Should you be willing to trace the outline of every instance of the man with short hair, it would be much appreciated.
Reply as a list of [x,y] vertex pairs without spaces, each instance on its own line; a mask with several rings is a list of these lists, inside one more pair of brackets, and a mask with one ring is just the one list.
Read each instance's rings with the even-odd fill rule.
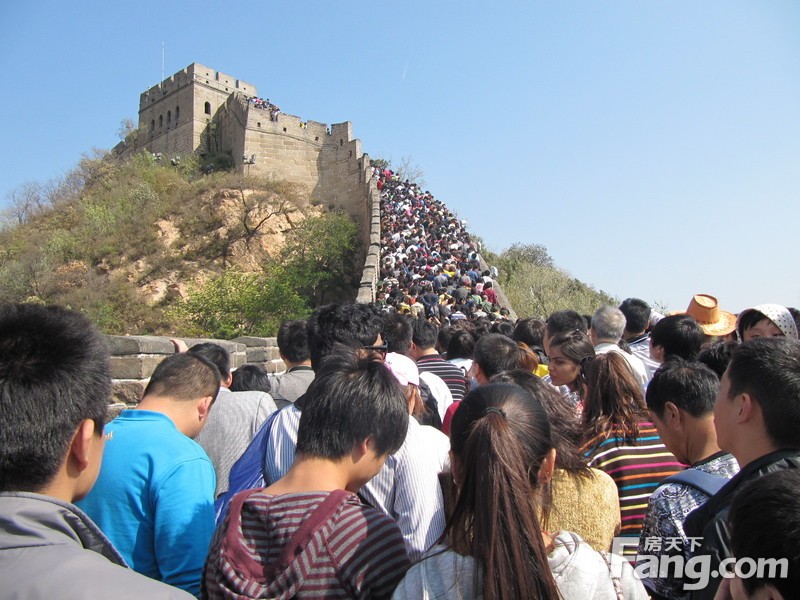
[[[683,526],[688,537],[703,537],[702,547],[693,554],[710,555],[710,569],[718,571],[721,560],[732,557],[728,517],[731,502],[742,483],[756,479],[767,473],[787,469],[800,468],[800,341],[792,338],[758,338],[742,344],[732,353],[731,361],[722,379],[714,410],[714,423],[719,447],[735,457],[741,469],[736,476],[706,503],[689,514]],[[721,580],[718,576],[703,590],[694,591],[691,598],[712,599]]]
[[648,379],[652,377],[659,364],[650,357],[649,334],[647,330],[650,324],[652,310],[649,304],[638,298],[627,298],[619,306],[620,311],[625,315],[626,323],[623,338],[628,345],[632,353],[641,359],[647,371]]
[[0,472],[0,596],[11,598],[58,598],[62,600],[77,600],[86,598],[149,599],[190,599],[191,595],[132,571],[94,522],[73,503],[87,494],[94,484],[101,464],[105,440],[103,433],[111,390],[108,350],[99,332],[85,317],[60,307],[31,304],[6,305],[0,307]]
[[[440,429],[447,409],[453,404],[452,393],[443,380],[432,372],[425,371],[418,373],[421,380],[419,391],[425,406],[431,413],[428,423]],[[381,334],[389,353],[398,353],[410,358],[413,333],[413,328],[411,320],[407,316],[396,314],[383,314],[383,326]],[[433,411],[437,414],[434,418]]]
[[[683,522],[689,513],[703,504],[729,479],[740,470],[734,456],[719,449],[714,428],[714,406],[719,388],[719,381],[715,373],[700,363],[674,358],[657,370],[647,388],[646,399],[652,420],[665,446],[682,463],[690,465],[689,469],[663,481],[651,496],[639,543],[639,565],[645,570],[643,582],[653,597],[681,600],[689,596],[684,590],[684,579],[679,576],[660,577],[659,563],[664,557],[681,556],[687,561],[691,556],[691,542],[684,531]],[[678,538],[681,542],[677,548],[667,540]],[[659,565],[650,569],[646,564]]]
[[100,526],[133,569],[147,576],[181,588],[197,596],[206,553],[214,528],[214,500],[215,474],[211,461],[195,439],[205,424],[219,389],[219,372],[214,364],[201,357],[186,352],[167,357],[155,368],[138,407],[123,412],[107,426],[105,454],[96,486],[79,504]]
[[624,331],[626,322],[624,314],[617,308],[608,305],[599,307],[592,316],[591,325],[588,334],[593,343],[596,355],[604,354],[610,352],[615,352],[625,359],[639,382],[646,388],[649,379],[645,366],[641,359],[634,355],[621,349],[619,344]]
[[278,331],[277,340],[280,356],[286,367],[285,373],[270,375],[271,394],[276,404],[279,409],[295,401],[305,393],[314,378],[314,372],[312,368],[308,349],[306,325],[306,320],[283,321]]
[[[304,405],[297,434],[296,457],[286,474],[266,488],[242,492],[236,499],[242,505],[218,531],[209,553],[204,580],[204,596],[214,599],[225,597],[389,597],[410,564],[397,523],[383,513],[362,503],[355,494],[380,471],[388,457],[402,447],[410,423],[406,399],[390,371],[383,364],[345,350],[326,358],[304,397]],[[263,565],[279,565],[276,570]]]
[[490,378],[500,372],[518,369],[520,360],[522,356],[522,351],[512,339],[500,333],[488,333],[483,335],[477,340],[473,353],[473,361],[468,375],[476,380],[479,385],[484,385],[489,382]]
[[[519,363],[522,356],[522,352],[517,343],[507,336],[499,333],[486,333],[481,336],[476,343],[473,353],[473,360],[467,375],[470,381],[474,380],[478,385],[486,385],[491,377],[498,373],[519,368]],[[453,417],[458,408],[460,402],[454,402],[447,411],[443,420],[442,431],[449,435]]]
[[416,361],[418,367],[421,372],[430,372],[440,377],[450,390],[454,402],[462,400],[467,392],[467,382],[463,373],[457,366],[444,360],[437,351],[435,347],[438,335],[438,329],[435,324],[423,319],[415,319],[413,323],[412,345],[409,356]]
[[695,360],[699,354],[706,337],[701,327],[692,315],[684,314],[676,314],[662,318],[652,329],[649,337],[650,353],[651,359],[661,364],[673,357],[678,357],[688,360]]
[[[420,558],[441,536],[445,525],[444,504],[438,478],[427,476],[430,457],[425,454],[424,448],[414,447],[412,441],[407,441],[408,447],[389,457],[380,472],[361,489],[361,495],[374,507],[394,518],[397,522],[412,560]],[[316,370],[326,356],[350,349],[380,359],[385,356],[386,348],[381,337],[382,320],[380,313],[368,305],[341,303],[327,305],[317,308],[308,319],[307,330],[312,367]],[[302,397],[293,404],[278,412],[268,434],[263,462],[265,482],[269,485],[285,475],[294,461],[298,428],[306,400]]]
[[576,330],[587,333],[588,329],[585,319],[577,312],[573,310],[562,310],[553,312],[548,318],[547,317],[543,342],[545,353],[548,354],[550,340],[556,335],[560,333],[566,333]]
[[226,491],[228,487],[230,468],[245,450],[264,422],[277,408],[270,394],[258,390],[233,392],[229,389],[232,382],[232,374],[230,368],[230,355],[221,345],[210,342],[205,342],[192,347],[187,353],[205,358],[216,366],[220,380],[220,387],[212,410],[202,431],[194,439],[205,451],[213,464],[217,479],[215,491],[215,497]]

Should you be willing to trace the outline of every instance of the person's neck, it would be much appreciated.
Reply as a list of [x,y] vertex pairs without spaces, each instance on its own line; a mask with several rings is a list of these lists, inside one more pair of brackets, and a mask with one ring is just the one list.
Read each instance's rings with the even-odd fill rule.
[[764,456],[780,450],[768,436],[764,430],[755,436],[747,435],[739,435],[737,447],[731,450],[731,454],[735,457],[741,469],[743,469],[750,463]]
[[338,461],[315,457],[297,456],[286,475],[264,490],[271,495],[280,495],[292,493],[315,492],[327,492],[339,489],[348,489],[350,482],[344,460]]
[[166,398],[149,396],[151,397],[144,397],[140,402],[133,410],[143,410],[160,413],[168,417],[179,431],[189,437],[194,437],[189,433],[193,433],[188,426],[188,420],[187,409],[190,404]]
[[297,367],[304,366],[308,366],[310,369],[311,365],[310,359],[308,360],[297,362],[292,362],[284,358],[283,361],[286,367],[287,371]]
[[423,349],[419,350],[419,357],[432,356],[430,355],[440,356],[435,347],[429,347],[431,348]]
[[707,459],[717,453],[721,451],[718,445],[713,422],[713,416],[710,417],[691,421],[687,421],[688,431],[685,449],[685,453],[686,459],[691,466]]
[[645,335],[645,331],[641,331],[643,332],[636,333],[632,333],[624,332],[623,337],[623,339],[627,342],[638,339]]

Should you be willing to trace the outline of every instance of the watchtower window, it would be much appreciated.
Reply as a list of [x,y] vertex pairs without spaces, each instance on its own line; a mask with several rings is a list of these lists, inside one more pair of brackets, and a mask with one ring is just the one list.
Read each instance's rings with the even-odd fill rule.
[[175,116],[176,122],[179,120],[179,106],[176,106]]
[[211,106],[210,102],[205,102],[204,108],[205,114],[211,115]]
[[167,122],[168,124],[171,123],[171,111],[168,110],[167,117]]
[[163,127],[163,115],[159,115],[159,128]]
[[153,118],[151,121],[150,128],[152,132],[155,128],[155,121]]

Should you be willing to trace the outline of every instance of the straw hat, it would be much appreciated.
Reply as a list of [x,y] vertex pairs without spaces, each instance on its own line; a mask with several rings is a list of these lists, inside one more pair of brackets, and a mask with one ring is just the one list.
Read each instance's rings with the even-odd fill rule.
[[705,334],[711,336],[724,336],[734,331],[736,326],[736,316],[729,312],[719,309],[717,298],[707,294],[696,294],[692,299],[685,313],[695,318]]

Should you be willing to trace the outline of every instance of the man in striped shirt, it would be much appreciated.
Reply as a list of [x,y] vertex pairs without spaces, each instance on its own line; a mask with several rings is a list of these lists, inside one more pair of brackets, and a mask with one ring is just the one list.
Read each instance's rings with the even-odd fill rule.
[[[379,473],[360,490],[360,495],[372,506],[394,518],[400,529],[412,560],[419,559],[441,536],[445,524],[444,503],[438,478],[431,475],[428,463],[433,460],[424,446],[419,444],[413,435],[408,435],[400,451],[388,458]],[[332,304],[317,308],[308,320],[308,340],[312,366],[315,370],[325,356],[338,352],[344,347],[386,352],[380,333],[382,325],[381,316],[365,304]],[[305,398],[301,397],[293,404],[278,412],[268,434],[263,462],[264,479],[267,484],[273,483],[285,475],[294,462],[297,436],[302,413],[305,406]]]
[[248,597],[341,598],[389,598],[410,564],[401,533],[392,518],[362,503],[354,493],[379,472],[387,457],[402,447],[409,421],[406,400],[391,371],[373,357],[344,350],[325,359],[307,394],[298,432],[295,461],[285,476],[266,488],[242,492],[235,497],[225,521],[216,532],[207,561],[204,579],[204,596],[211,599]]
[[436,325],[423,319],[414,320],[411,353],[411,357],[415,360],[420,371],[433,373],[442,379],[450,390],[454,403],[463,400],[467,389],[467,381],[461,369],[455,365],[443,359],[435,348],[438,332]]

